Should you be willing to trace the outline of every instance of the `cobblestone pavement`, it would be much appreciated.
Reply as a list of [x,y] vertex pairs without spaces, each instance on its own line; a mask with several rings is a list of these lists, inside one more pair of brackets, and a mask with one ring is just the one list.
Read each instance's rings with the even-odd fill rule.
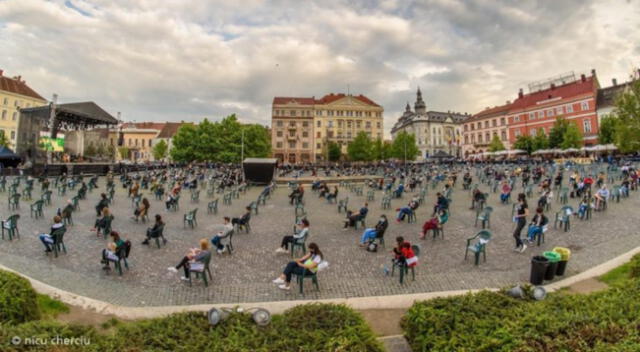
[[[497,192],[490,195],[488,204],[495,208],[490,226],[494,238],[488,245],[487,262],[475,267],[472,260],[464,261],[465,241],[479,230],[474,224],[475,212],[470,209],[470,194],[458,184],[454,190],[451,217],[445,228],[445,239],[418,240],[418,233],[423,222],[429,218],[437,189],[430,189],[425,204],[418,209],[418,222],[414,224],[392,222],[386,234],[387,248],[376,253],[370,253],[357,246],[362,230],[342,230],[343,214],[338,214],[336,205],[319,198],[307,188],[305,199],[311,225],[309,242],[317,242],[331,266],[319,274],[320,291],[316,292],[307,281],[305,288],[306,297],[299,295],[295,283],[290,292],[281,291],[271,283],[291,258],[274,252],[283,235],[290,234],[294,220],[294,208],[288,204],[286,187],[280,186],[273,197],[252,218],[252,232],[236,234],[234,238],[235,253],[231,255],[214,255],[212,261],[213,281],[207,288],[199,281],[191,287],[180,280],[178,275],[168,272],[167,267],[175,265],[190,247],[195,247],[200,238],[210,238],[218,231],[223,215],[240,216],[245,205],[256,199],[261,189],[252,188],[229,206],[221,203],[218,215],[207,215],[207,197],[203,191],[199,203],[192,203],[185,193],[180,202],[180,210],[176,213],[164,211],[164,203],[145,192],[151,203],[151,218],[159,212],[168,224],[164,232],[170,243],[162,248],[140,245],[148,225],[131,221],[133,208],[122,187],[118,185],[113,210],[115,217],[113,228],[133,242],[129,270],[122,276],[102,271],[98,258],[107,242],[89,231],[95,220],[95,208],[100,192],[96,190],[80,203],[81,211],[74,213],[74,223],[65,236],[68,253],[55,258],[45,254],[36,234],[48,231],[56,208],[63,206],[70,193],[63,197],[53,194],[52,205],[45,208],[45,217],[36,220],[30,217],[29,201],[21,201],[19,226],[21,239],[0,241],[0,263],[50,285],[85,296],[124,306],[184,305],[206,303],[227,303],[374,296],[503,286],[529,279],[530,257],[557,246],[569,247],[574,252],[566,273],[571,275],[610,259],[640,244],[638,233],[640,220],[636,215],[640,201],[636,192],[618,204],[611,204],[607,212],[595,214],[589,223],[573,219],[571,232],[550,229],[542,247],[532,246],[523,254],[513,252],[511,205],[499,205]],[[410,280],[400,286],[397,277],[384,276],[382,266],[389,263],[391,246],[398,235],[421,245],[422,251],[415,282]],[[391,210],[382,210],[380,204],[381,192],[377,191],[370,205],[369,226],[383,213],[393,220],[395,209],[407,203],[410,195],[392,201]],[[198,207],[198,225],[194,230],[183,227],[182,218],[185,212]],[[366,196],[356,196],[341,187],[339,198],[349,194],[350,208],[357,209],[364,203]],[[6,193],[0,196],[0,217],[5,218],[14,212],[8,210]],[[560,206],[554,198],[552,209],[547,213],[551,222]],[[100,191],[105,189],[104,179],[99,180]],[[41,196],[37,184],[33,198]],[[575,207],[577,199],[569,202]]]

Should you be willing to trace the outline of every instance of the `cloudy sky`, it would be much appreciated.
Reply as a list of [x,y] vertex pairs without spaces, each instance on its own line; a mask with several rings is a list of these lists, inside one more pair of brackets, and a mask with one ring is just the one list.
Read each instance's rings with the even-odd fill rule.
[[530,82],[570,71],[580,74],[596,69],[602,85],[609,85],[613,76],[624,81],[635,66],[640,66],[640,0],[549,0],[545,1],[447,0],[324,0],[320,1],[200,0],[0,0],[0,67],[8,76],[22,75],[29,85],[47,98],[57,92],[60,102],[93,100],[113,114],[120,110],[125,121],[197,121],[206,116],[215,120],[233,112],[246,122],[270,123],[270,103],[274,96],[321,96],[330,92],[346,92],[349,85],[352,94],[364,94],[385,107],[385,125],[387,133],[408,101],[414,102],[416,87],[421,86],[429,110],[477,112],[485,107],[501,104],[517,95],[517,90]]

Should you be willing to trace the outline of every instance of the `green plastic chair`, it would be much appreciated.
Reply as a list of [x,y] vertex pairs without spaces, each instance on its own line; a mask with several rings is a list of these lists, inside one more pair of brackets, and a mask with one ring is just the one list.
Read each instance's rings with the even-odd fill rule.
[[[189,270],[190,274],[195,274],[195,279],[202,279],[206,286],[208,286],[208,282],[207,275],[212,281],[212,276],[210,268],[211,253],[207,253],[201,262],[191,263]],[[189,285],[192,286],[192,281],[193,275],[189,275]]]
[[218,208],[219,198],[216,198],[216,199],[208,203],[207,208],[209,213],[217,214],[218,210]]
[[43,200],[46,205],[50,205],[51,203],[51,198],[52,192],[51,190],[47,190],[43,192],[41,196],[41,200]]
[[199,202],[200,191],[198,190],[196,190],[191,193],[191,201],[194,202]]
[[290,251],[291,257],[295,257],[294,256],[296,252],[296,249],[299,249],[302,253],[302,254],[306,253],[306,240],[309,234],[307,231],[307,234],[301,238],[297,239],[296,240],[295,238],[293,242],[291,242]]
[[2,235],[3,241],[5,237],[5,230],[6,230],[10,241],[15,237],[20,237],[18,228],[17,224],[20,217],[20,214],[15,214],[8,217],[7,220],[2,221],[0,224]]
[[349,203],[349,199],[350,198],[346,197],[343,199],[338,201],[338,213],[341,213],[342,210],[347,211],[348,201]]
[[30,205],[30,217],[34,217],[35,214],[35,218],[42,217],[43,215],[43,208],[44,202],[43,200],[39,200]]
[[8,204],[9,211],[10,210],[15,210],[20,208],[19,203],[21,195],[22,194],[16,193],[9,195]]
[[564,232],[566,232],[570,230],[570,222],[571,216],[574,212],[573,208],[568,205],[566,205],[562,207],[560,211],[556,212],[554,224],[554,228],[555,228],[559,225],[563,226]]
[[105,222],[104,227],[103,226],[100,230],[102,233],[104,238],[106,239],[109,235],[111,233],[112,227],[112,223],[114,219],[114,217],[113,215],[109,215],[109,216],[105,218]]
[[257,201],[252,201],[249,205],[250,209],[257,215],[259,211],[259,209]]
[[[465,261],[467,260],[468,252],[470,251],[474,253],[475,261],[475,266],[479,265],[480,255],[484,256],[483,257],[486,263],[486,246],[491,239],[492,235],[490,231],[486,230],[482,230],[473,237],[467,239],[466,245],[465,256]],[[472,241],[476,241],[476,243],[472,245]]]
[[62,227],[58,229],[54,231],[53,231],[51,235],[54,241],[52,245],[55,258],[57,258],[60,251],[64,251],[65,255],[67,253],[66,246],[64,242],[64,235],[66,232],[66,227]]
[[300,275],[294,274],[296,277],[296,281],[299,287],[299,294],[304,295],[304,279],[311,279],[312,283],[316,290],[316,291],[320,291],[320,290],[317,277],[317,273],[318,272],[309,274],[308,272],[307,274],[305,269],[305,273]]
[[186,228],[187,224],[192,229],[197,225],[197,221],[196,217],[198,209],[198,208],[195,209],[190,211],[183,216],[183,224]]
[[490,220],[493,209],[491,206],[487,206],[483,209],[479,211],[478,212],[475,221],[474,226],[478,226],[477,225],[479,219],[481,223],[483,230],[485,227],[490,228]]

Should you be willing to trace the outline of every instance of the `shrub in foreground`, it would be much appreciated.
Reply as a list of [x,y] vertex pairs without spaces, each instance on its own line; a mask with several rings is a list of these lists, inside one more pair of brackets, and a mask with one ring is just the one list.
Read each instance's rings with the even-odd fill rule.
[[0,323],[12,323],[16,324],[38,319],[40,318],[40,313],[38,309],[37,296],[29,281],[19,275],[6,271],[0,270]]

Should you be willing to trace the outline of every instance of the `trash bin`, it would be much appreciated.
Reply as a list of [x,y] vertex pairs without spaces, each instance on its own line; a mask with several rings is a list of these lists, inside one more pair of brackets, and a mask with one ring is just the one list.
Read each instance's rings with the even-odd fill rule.
[[543,256],[534,256],[531,261],[531,265],[530,282],[533,285],[541,285],[543,282],[549,262],[547,258]]
[[552,250],[560,255],[562,257],[558,263],[556,271],[556,275],[560,276],[564,275],[568,261],[569,261],[571,255],[571,251],[567,248],[561,247],[556,247]]
[[547,252],[543,252],[543,256],[548,260],[549,264],[546,270],[546,272],[544,278],[546,280],[553,280],[555,277],[558,264],[558,263],[561,259],[561,255],[555,252],[551,251],[545,251]]

